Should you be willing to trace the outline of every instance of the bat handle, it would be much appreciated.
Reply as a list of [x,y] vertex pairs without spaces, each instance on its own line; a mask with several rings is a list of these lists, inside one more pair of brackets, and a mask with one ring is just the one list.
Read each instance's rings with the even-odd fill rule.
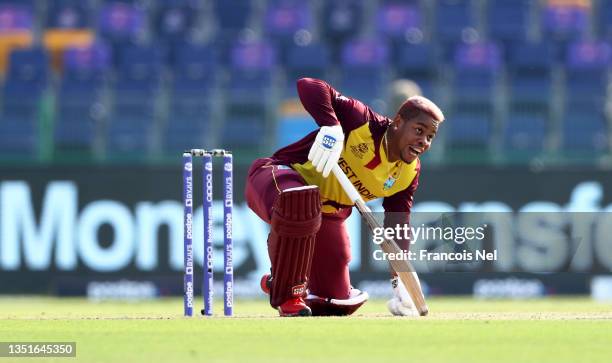
[[339,166],[338,164],[335,164],[332,169],[332,171],[351,201],[354,203],[361,200],[362,201],[361,197],[355,188],[346,175]]

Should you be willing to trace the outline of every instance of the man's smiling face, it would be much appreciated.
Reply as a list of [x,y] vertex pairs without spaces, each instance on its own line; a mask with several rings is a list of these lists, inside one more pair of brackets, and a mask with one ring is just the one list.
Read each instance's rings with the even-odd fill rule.
[[388,160],[394,162],[400,160],[406,163],[410,163],[429,149],[437,133],[440,123],[444,121],[444,116],[438,107],[432,101],[420,96],[414,96],[410,98],[401,106],[387,131],[388,151]]
[[[405,121],[399,114],[394,123],[397,122],[397,128],[393,133],[393,146],[389,145],[390,152],[396,159],[400,159],[406,163],[410,163],[427,151],[430,147],[437,133],[438,129],[439,123],[426,113],[421,113],[416,117]],[[395,156],[391,151],[392,149],[395,153]]]

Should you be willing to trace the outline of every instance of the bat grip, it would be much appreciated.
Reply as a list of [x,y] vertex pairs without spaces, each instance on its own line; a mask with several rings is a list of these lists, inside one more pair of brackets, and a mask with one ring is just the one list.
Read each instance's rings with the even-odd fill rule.
[[354,203],[361,200],[363,202],[361,197],[355,188],[346,175],[339,166],[338,164],[335,164],[332,169],[332,171],[341,185],[344,190],[347,194],[350,200]]

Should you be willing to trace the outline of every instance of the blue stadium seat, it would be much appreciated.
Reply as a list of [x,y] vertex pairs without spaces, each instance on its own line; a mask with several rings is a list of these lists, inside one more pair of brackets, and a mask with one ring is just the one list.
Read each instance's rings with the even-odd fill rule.
[[221,0],[214,0],[214,15],[215,19],[218,23],[219,28],[218,31],[226,34],[231,33],[232,37],[239,32],[247,27],[253,8],[253,0],[235,0],[231,1]]
[[[133,4],[117,1],[112,1],[101,6],[98,18],[98,33],[103,39],[112,44],[114,48],[118,48],[137,41],[144,33],[147,20],[146,14],[144,9]],[[118,49],[113,50],[118,54]]]
[[49,57],[46,51],[40,48],[20,50],[20,49],[12,51],[9,58],[9,68],[6,76],[4,97],[11,97],[16,94],[22,96],[31,92],[40,92],[47,86],[48,78],[50,73],[49,64]]
[[294,46],[288,49],[286,68],[286,73],[287,85],[286,90],[283,96],[287,98],[297,97],[296,82],[299,78],[308,77],[323,79],[327,79],[328,71],[331,65],[331,53],[328,47],[324,44],[319,43],[315,43],[304,46]]
[[195,97],[183,98],[179,98],[173,97],[168,111],[169,117],[166,123],[163,134],[163,147],[169,154],[190,148],[201,147],[205,144],[207,133],[211,132],[212,116],[210,102]]
[[173,89],[173,93],[200,93],[202,96],[210,90],[217,81],[220,72],[219,61],[219,57],[217,51],[211,47],[191,44],[179,43],[180,45],[175,48],[175,56],[172,65],[173,81],[172,85]]
[[606,98],[607,90],[607,79],[609,67],[612,60],[612,48],[605,42],[591,42],[586,41],[573,43],[569,46],[566,61],[566,103],[570,109],[578,107],[590,111],[603,109]]
[[396,57],[401,53],[402,48],[409,44],[423,42],[424,34],[424,23],[420,7],[415,4],[407,2],[388,2],[381,4],[375,17],[377,31],[380,36],[385,37],[390,41],[393,49],[393,56]]
[[152,17],[154,30],[158,39],[165,43],[171,43],[188,40],[190,39],[196,26],[196,22],[200,6],[197,2],[190,0],[163,0],[157,2],[157,6]]
[[530,0],[496,0],[486,2],[488,7],[486,19],[488,27],[488,34],[492,40],[512,44],[525,41],[527,37],[530,5]]
[[254,42],[256,43],[238,44],[233,48],[232,55],[232,61],[230,67],[230,75],[227,87],[227,100],[228,104],[236,106],[244,105],[257,107],[265,104],[269,98],[271,90],[273,86],[275,76],[274,74],[277,63],[277,53],[274,47],[270,44],[263,42]]
[[376,16],[376,26],[379,33],[393,40],[404,40],[407,35],[412,31],[422,32],[423,22],[422,16],[419,8],[413,4],[398,2],[393,2],[389,3],[383,3],[378,9]]
[[338,0],[334,1],[325,1],[321,12],[322,22],[322,32],[323,36],[329,43],[333,51],[333,57],[335,61],[339,60],[341,45],[348,39],[352,38],[360,33],[363,27],[365,18],[364,13],[364,5],[363,1],[357,0]]
[[3,1],[0,5],[0,17],[2,21],[1,27],[3,32],[11,33],[13,31],[33,30],[34,21],[34,5],[33,1],[17,1]]
[[70,29],[87,28],[92,26],[92,15],[93,11],[89,5],[90,3],[78,0],[57,0],[48,2],[48,8],[46,12],[46,27],[51,28]]
[[54,136],[56,149],[60,151],[92,151],[94,141],[99,132],[106,113],[101,96],[105,86],[110,68],[110,58],[109,49],[106,45],[99,43],[87,48],[73,48],[64,52],[64,70],[57,94],[57,104]]
[[419,44],[412,44],[401,47],[400,53],[397,59],[396,68],[400,77],[411,79],[415,81],[420,87],[424,95],[433,99],[437,98],[437,91],[435,86],[438,81],[440,64],[439,61],[439,56],[434,45],[427,43],[421,43]]
[[506,153],[517,153],[526,152],[530,153],[543,151],[548,129],[547,125],[548,123],[547,115],[543,113],[515,111],[514,110],[509,113],[508,119],[504,127],[503,138],[503,145]]
[[99,131],[104,115],[99,93],[90,93],[80,94],[78,98],[71,98],[73,95],[65,93],[59,95],[60,99],[56,112],[56,122],[54,134],[55,144],[56,150],[65,151],[92,151],[95,139]]
[[593,112],[589,113],[581,112],[577,112],[571,110],[563,115],[562,128],[562,139],[561,152],[570,154],[573,152],[580,152],[584,153],[597,154],[608,151],[608,132],[604,116],[601,112]]
[[155,108],[161,77],[164,54],[163,50],[157,47],[130,47],[121,54],[120,65],[117,71],[118,77],[112,88],[114,95],[113,113],[107,128],[107,148],[110,153],[122,153],[147,150],[150,142],[152,133],[155,127]]
[[173,77],[169,102],[168,117],[162,134],[163,138],[163,147],[168,152],[177,152],[186,148],[201,147],[206,141],[205,136],[211,131],[212,117],[212,104],[218,85],[218,73],[219,69],[217,52],[213,48],[205,46],[182,44],[176,51],[176,56],[172,65]]
[[346,95],[357,99],[373,107],[373,101],[384,98],[388,81],[389,49],[383,39],[378,39],[372,38],[351,41],[345,44],[342,53],[342,62],[340,72],[339,90]]
[[251,149],[255,149],[261,146],[266,142],[265,137],[269,132],[267,125],[272,106],[273,92],[276,87],[276,77],[277,53],[273,45],[263,42],[238,44],[233,48],[229,79],[226,89],[226,96],[225,109],[226,119],[221,134],[223,145],[228,145],[235,148],[240,147]]
[[313,21],[310,9],[307,2],[301,2],[285,1],[275,2],[269,2],[264,17],[264,30],[266,35],[269,40],[275,43],[277,49],[282,49],[284,55],[284,50],[297,42],[308,42],[309,35],[303,34],[299,36],[298,31],[306,31],[312,34]]
[[568,41],[582,38],[588,32],[589,16],[587,8],[568,5],[547,5],[542,11],[542,25],[544,36],[548,39],[558,42],[563,43]]
[[266,138],[269,133],[266,129],[266,117],[262,114],[257,115],[236,115],[227,119],[223,126],[221,141],[222,146],[226,148],[248,150],[257,150],[263,146],[266,142]]
[[45,91],[48,85],[48,77],[50,72],[48,54],[42,49],[30,49],[26,50],[15,50],[10,54],[9,67],[3,87],[2,112],[0,119],[0,149],[6,152],[32,154],[37,151],[38,130],[39,116]]
[[447,143],[454,149],[488,149],[492,134],[491,121],[486,114],[470,112],[471,113],[456,113],[449,115],[449,119],[447,135]]
[[165,53],[164,49],[158,46],[129,46],[122,52],[117,71],[117,80],[115,87],[117,91],[134,91],[141,92],[156,91],[159,84],[161,73],[165,62]]
[[493,102],[493,97],[495,93],[498,71],[501,65],[502,59],[500,50],[494,43],[477,43],[473,44],[464,44],[459,46],[456,51],[455,58],[455,75],[453,83],[454,100],[455,110],[469,110],[473,109],[492,114]]
[[440,0],[436,2],[435,17],[435,38],[439,41],[445,44],[456,43],[462,40],[463,32],[468,29],[475,27],[475,20],[473,19],[471,7],[473,3],[469,0]]
[[508,61],[509,85],[509,93],[511,109],[519,108],[522,109],[528,108],[536,111],[544,111],[548,112],[550,99],[552,92],[552,74],[551,72],[554,59],[553,49],[549,43],[523,43],[516,47]]
[[594,9],[593,13],[598,24],[598,32],[600,36],[600,39],[612,39],[612,2],[608,1],[600,1],[598,3],[599,7]]

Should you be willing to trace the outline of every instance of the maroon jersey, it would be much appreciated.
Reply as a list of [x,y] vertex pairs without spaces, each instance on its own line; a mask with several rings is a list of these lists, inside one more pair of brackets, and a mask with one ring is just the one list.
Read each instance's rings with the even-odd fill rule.
[[[345,143],[351,132],[360,128],[366,123],[373,140],[374,145],[373,149],[374,153],[373,158],[364,166],[372,170],[383,161],[380,151],[384,133],[393,121],[377,113],[358,100],[344,96],[324,81],[304,77],[297,82],[298,93],[302,104],[307,112],[313,117],[318,126],[329,126],[340,125],[345,135]],[[409,219],[409,213],[413,203],[413,195],[418,185],[418,177],[420,173],[420,164],[417,159],[416,166],[416,174],[411,183],[404,189],[399,191],[392,195],[384,197],[383,206],[386,212],[402,212],[387,216],[385,224],[407,223]],[[306,163],[310,148],[315,139],[318,130],[315,130],[300,140],[277,151],[272,157],[276,164],[290,165]],[[336,207],[345,207],[343,204]]]

